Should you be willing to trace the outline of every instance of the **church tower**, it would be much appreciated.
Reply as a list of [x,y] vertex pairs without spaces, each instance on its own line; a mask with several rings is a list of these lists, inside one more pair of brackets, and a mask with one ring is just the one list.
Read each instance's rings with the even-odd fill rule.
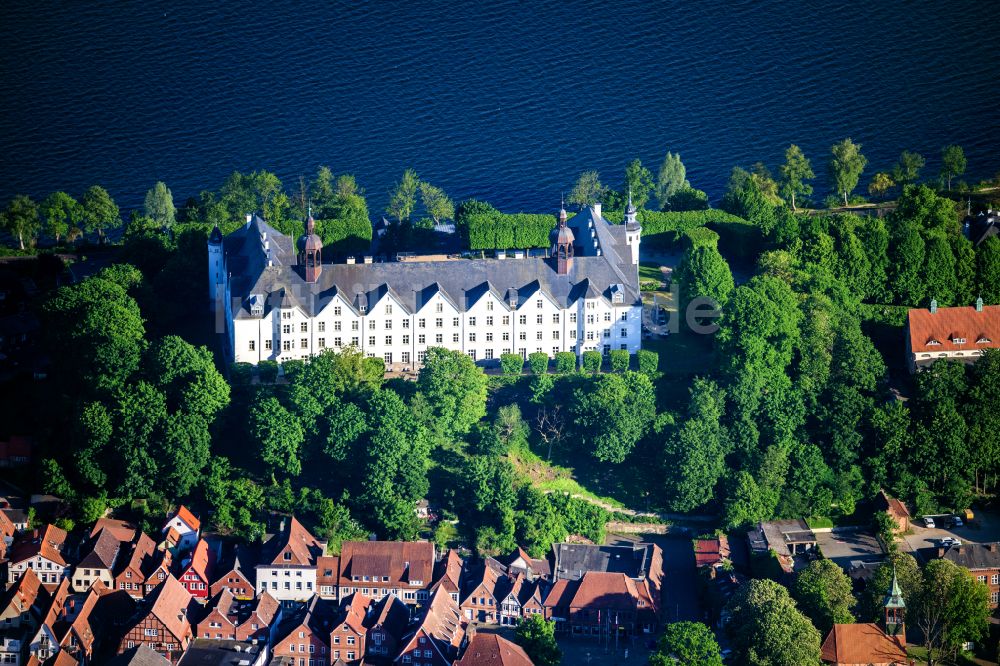
[[904,621],[905,609],[905,603],[898,582],[896,574],[894,569],[891,586],[884,599],[883,605],[884,611],[885,631],[886,635],[897,639],[901,644],[905,645],[905,625]]
[[209,305],[210,311],[215,312],[218,305],[223,303],[225,291],[225,263],[223,249],[223,239],[221,231],[216,225],[210,235],[207,246],[208,252],[208,275]]
[[306,233],[301,242],[302,250],[300,261],[304,269],[304,278],[307,283],[316,283],[322,271],[322,264],[321,253],[323,245],[321,239],[315,232],[315,221],[311,213],[311,207],[310,207],[306,223]]
[[552,244],[552,253],[555,258],[557,274],[566,275],[572,270],[574,251],[573,246],[575,239],[574,233],[567,225],[567,214],[564,207],[560,208],[558,219],[558,226],[551,232],[550,237]]
[[624,218],[626,233],[626,241],[631,248],[632,256],[632,263],[637,266],[639,262],[639,250],[641,235],[641,226],[637,219],[637,210],[633,203],[630,188],[627,206],[625,212]]

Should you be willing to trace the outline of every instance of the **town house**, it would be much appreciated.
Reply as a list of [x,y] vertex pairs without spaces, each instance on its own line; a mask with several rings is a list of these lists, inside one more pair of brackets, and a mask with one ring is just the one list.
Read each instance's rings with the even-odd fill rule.
[[411,606],[428,598],[428,589],[432,582],[435,561],[433,543],[424,542],[364,541],[360,542],[343,542],[340,559],[339,595],[343,598],[350,594],[358,592],[377,600],[388,594],[393,594]]
[[216,569],[221,573],[212,584],[210,590],[210,594],[213,598],[224,589],[228,589],[236,599],[252,599],[255,594],[255,572],[252,559],[247,549],[242,549],[236,543],[228,556],[224,557]]
[[532,661],[520,646],[496,634],[490,633],[476,633],[467,644],[459,661],[455,662],[454,666],[535,666]]
[[988,586],[990,606],[995,610],[1000,604],[1000,543],[993,542],[984,544],[964,543],[958,546],[944,547],[939,547],[938,556],[949,560],[958,566],[964,568],[978,581]]
[[50,596],[33,570],[28,568],[15,584],[6,590],[0,598],[0,663],[18,666],[24,663],[23,656],[26,652],[30,640],[40,625],[45,609],[50,601]]
[[128,624],[128,628],[119,646],[119,654],[140,644],[144,644],[168,659],[172,664],[176,664],[182,654],[188,647],[191,641],[193,632],[188,617],[188,609],[192,599],[186,589],[171,575],[167,575],[163,582],[148,597],[146,602]]
[[338,584],[340,565],[340,558],[337,556],[324,556],[317,558],[317,591],[323,598],[336,600],[338,597]]
[[456,659],[465,635],[465,631],[462,624],[460,608],[446,591],[440,589],[433,594],[429,603],[425,606],[414,630],[403,637],[400,642],[399,653],[393,663],[411,666],[451,666]]
[[182,551],[192,549],[198,541],[200,529],[200,520],[193,515],[185,506],[181,505],[176,512],[167,520],[162,529],[163,538],[168,547],[178,549]]
[[199,539],[196,544],[189,558],[182,561],[180,574],[177,578],[195,600],[206,600],[209,596],[211,571],[214,558],[214,554],[204,539]]
[[151,537],[141,531],[126,558],[120,558],[121,563],[114,576],[114,587],[119,590],[123,590],[136,599],[143,599],[149,594],[170,575],[172,556],[169,550],[157,548]]
[[29,568],[36,572],[41,583],[49,589],[54,590],[62,579],[70,574],[70,566],[63,554],[68,532],[50,524],[41,531],[37,529],[30,533],[20,534],[9,550],[8,555],[8,584],[16,582]]
[[115,589],[114,569],[121,553],[127,546],[111,530],[102,529],[90,542],[85,550],[85,554],[73,570],[72,581],[74,591],[79,593],[87,591],[95,581],[100,581],[107,587]]
[[317,595],[313,595],[307,603],[292,611],[281,624],[277,631],[273,645],[273,659],[285,659],[281,663],[290,666],[317,666],[330,663],[329,648],[328,642],[336,615],[336,610],[331,602],[323,599]]
[[368,629],[363,625],[372,601],[361,593],[352,593],[345,601],[340,615],[333,624],[330,633],[329,643],[332,661],[340,659],[348,663],[360,662],[364,657],[366,650],[366,634]]
[[912,309],[908,311],[905,336],[908,365],[911,372],[941,359],[951,359],[970,364],[981,358],[986,349],[1000,348],[1000,305],[984,306],[983,300],[978,298],[974,307],[938,307],[936,300],[932,300],[929,309]]
[[504,566],[492,558],[487,558],[479,564],[475,573],[469,576],[466,582],[466,591],[460,605],[461,612],[466,620],[484,623],[493,623],[498,622],[499,604],[496,596],[498,584],[505,573]]
[[410,608],[395,596],[390,594],[373,603],[364,624],[367,630],[366,653],[368,660],[377,663],[389,659],[397,653],[399,641],[404,635],[410,619]]
[[317,540],[294,516],[282,521],[277,533],[265,544],[263,561],[255,568],[258,595],[266,590],[278,601],[303,601],[312,597],[316,590],[317,559],[325,554],[325,543]]

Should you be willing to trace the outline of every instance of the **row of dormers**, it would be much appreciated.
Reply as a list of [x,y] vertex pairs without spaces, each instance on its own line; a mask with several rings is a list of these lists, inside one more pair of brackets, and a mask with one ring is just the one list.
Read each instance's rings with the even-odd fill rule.
[[[328,301],[313,316],[320,316],[334,303],[347,308],[358,316],[366,315],[387,299],[398,305],[404,314],[415,316],[433,303],[437,312],[443,312],[444,303],[449,304],[455,313],[463,311],[453,299],[436,283],[422,291],[431,293],[423,299],[423,305],[415,310],[409,309],[392,287],[384,283],[375,289],[367,292],[356,292],[353,299],[346,298],[347,294],[335,286]],[[522,298],[520,290],[509,288],[504,296],[490,284],[480,285],[480,293],[464,311],[470,311],[486,298],[488,312],[495,303],[499,303],[502,309],[511,312],[528,307],[533,298],[538,309],[543,307],[543,297],[557,310],[565,309],[536,281],[524,289],[528,295]],[[246,309],[252,317],[261,317],[276,306],[281,309],[296,308],[308,312],[298,298],[293,297],[287,287],[269,294],[253,293],[246,299]],[[601,300],[613,307],[625,305],[625,286],[615,282],[603,294],[589,284],[582,299],[586,302]],[[309,292],[305,296],[314,301],[323,297]],[[439,296],[439,302],[434,301]]]
[[[951,344],[962,345],[967,343],[967,338],[953,332],[947,339]],[[984,334],[981,333],[977,338],[975,344],[989,344],[993,341]],[[935,338],[930,338],[924,343],[928,346],[941,346],[941,341]]]

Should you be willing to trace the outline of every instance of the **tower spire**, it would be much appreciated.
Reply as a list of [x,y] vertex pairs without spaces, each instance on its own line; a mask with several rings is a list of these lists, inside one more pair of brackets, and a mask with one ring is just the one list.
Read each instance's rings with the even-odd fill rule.
[[890,588],[885,597],[883,603],[885,626],[885,631],[888,636],[905,636],[904,616],[906,605],[899,585],[896,571],[893,565],[893,575]]

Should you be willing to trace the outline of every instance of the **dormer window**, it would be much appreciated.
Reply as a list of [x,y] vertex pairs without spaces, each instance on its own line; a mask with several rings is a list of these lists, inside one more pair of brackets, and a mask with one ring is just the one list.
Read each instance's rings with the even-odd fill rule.
[[992,343],[990,339],[984,335],[980,335],[980,337],[976,340],[977,344],[987,344]]
[[962,337],[952,337],[952,343],[955,344],[965,344],[966,342],[966,338]]
[[933,338],[932,338],[927,341],[927,346],[939,346],[941,343],[937,340]]
[[360,305],[359,308],[359,310],[361,314],[365,314],[367,311],[367,306],[365,305]]
[[287,551],[283,554],[284,561],[290,561],[292,557],[291,553]]

